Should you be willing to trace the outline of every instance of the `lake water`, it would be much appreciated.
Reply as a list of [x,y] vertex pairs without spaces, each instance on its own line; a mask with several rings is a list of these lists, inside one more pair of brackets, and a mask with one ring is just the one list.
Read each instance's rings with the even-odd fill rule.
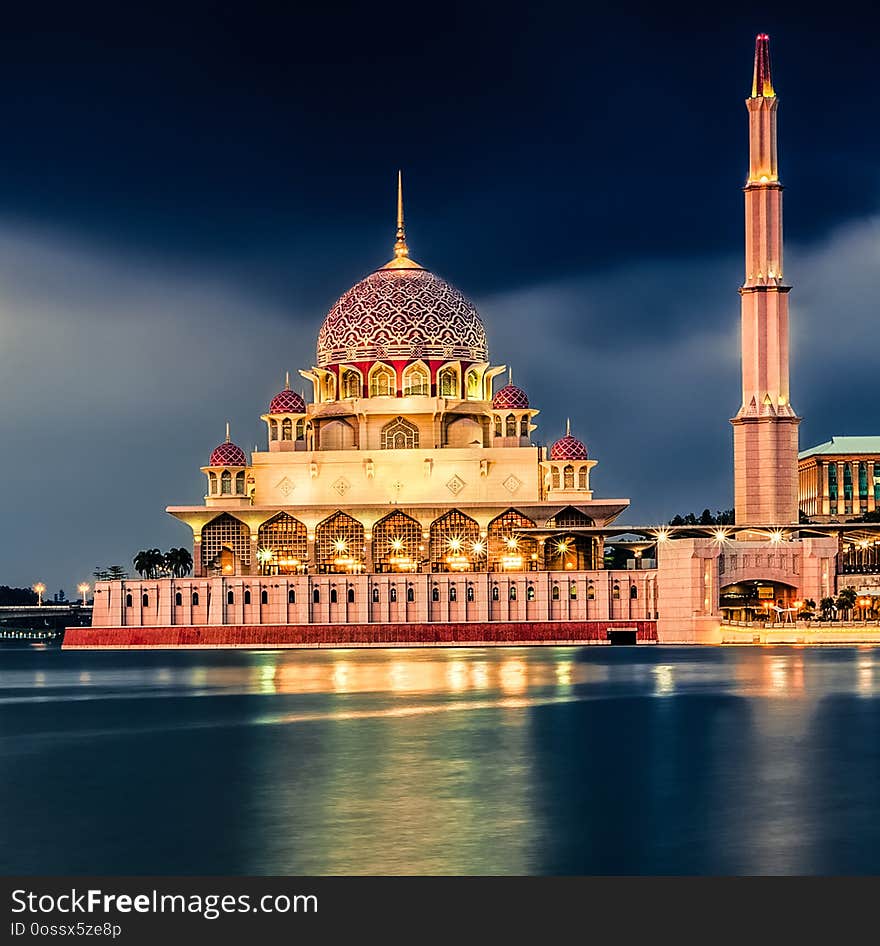
[[0,869],[4,873],[192,874],[510,873],[523,874],[627,874],[880,873],[880,650],[871,648],[678,648],[638,647],[293,651],[62,652],[0,649]]

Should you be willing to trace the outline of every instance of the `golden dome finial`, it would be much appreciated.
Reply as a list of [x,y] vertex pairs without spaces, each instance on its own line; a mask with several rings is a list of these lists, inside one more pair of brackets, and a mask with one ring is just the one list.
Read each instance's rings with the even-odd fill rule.
[[285,390],[290,390],[290,375],[289,371],[287,371],[285,377]]
[[387,269],[422,269],[420,265],[409,258],[409,249],[406,239],[402,184],[402,171],[398,170],[397,202],[397,218],[396,241],[394,245],[394,258],[382,268]]
[[570,418],[566,418],[566,436],[571,436],[570,429]]
[[227,420],[226,425],[226,441],[227,443],[231,442],[230,433],[230,424]]
[[395,258],[409,257],[409,249],[406,240],[404,217],[403,197],[402,186],[402,170],[398,170],[397,216],[396,242],[394,248]]

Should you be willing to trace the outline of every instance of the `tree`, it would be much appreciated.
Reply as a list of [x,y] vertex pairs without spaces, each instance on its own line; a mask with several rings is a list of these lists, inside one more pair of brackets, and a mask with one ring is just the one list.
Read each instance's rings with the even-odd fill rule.
[[133,565],[142,578],[158,578],[164,566],[164,557],[160,550],[155,548],[153,549],[139,551],[133,560]]
[[193,565],[192,557],[188,550],[182,547],[180,548],[172,548],[163,556],[163,562],[165,569],[175,577],[180,578],[184,577],[191,572]]
[[98,566],[96,566],[92,573],[94,578],[98,581],[110,580],[110,574],[109,569]]
[[851,585],[839,591],[835,604],[839,611],[843,611],[847,613],[851,613],[855,606],[857,595],[855,590]]
[[816,602],[812,599],[805,599],[797,616],[803,619],[810,620],[813,618],[816,608]]
[[9,606],[36,605],[38,601],[38,595],[29,588],[18,588],[2,585],[0,588],[0,605]]
[[734,509],[730,509],[722,511],[718,510],[713,514],[707,507],[698,517],[695,513],[691,512],[683,516],[679,514],[669,521],[669,525],[676,526],[687,526],[698,525],[702,526],[725,525],[731,525],[735,523]]
[[830,620],[836,610],[835,601],[834,597],[826,596],[821,599],[819,607],[822,613],[822,620]]
[[108,575],[110,580],[123,580],[128,578],[128,573],[122,566],[117,564],[118,565],[111,565],[107,570]]

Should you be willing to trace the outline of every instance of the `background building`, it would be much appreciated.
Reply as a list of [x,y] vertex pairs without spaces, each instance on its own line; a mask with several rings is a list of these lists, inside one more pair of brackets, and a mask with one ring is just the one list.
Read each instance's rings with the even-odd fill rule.
[[880,510],[880,437],[835,436],[829,441],[799,453],[799,505],[801,513],[813,522],[842,522],[858,518]]

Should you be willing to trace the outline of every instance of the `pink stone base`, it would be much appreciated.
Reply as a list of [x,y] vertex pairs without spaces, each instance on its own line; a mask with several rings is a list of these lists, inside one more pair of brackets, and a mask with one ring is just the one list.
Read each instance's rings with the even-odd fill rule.
[[508,646],[608,644],[608,630],[636,629],[638,642],[657,643],[656,621],[624,621],[468,623],[447,624],[323,625],[249,625],[122,627],[71,627],[66,630],[63,649],[194,648],[314,648],[445,646]]

